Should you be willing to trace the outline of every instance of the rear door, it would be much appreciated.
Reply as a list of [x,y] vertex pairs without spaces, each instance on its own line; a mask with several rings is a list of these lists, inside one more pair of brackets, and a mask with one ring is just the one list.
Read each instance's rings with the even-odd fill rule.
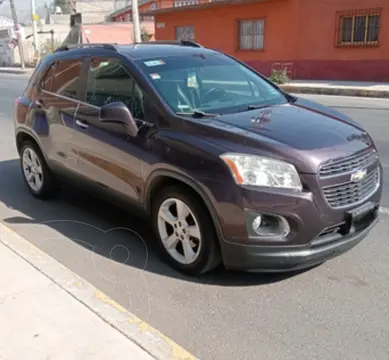
[[83,82],[82,73],[83,63],[82,59],[69,59],[56,62],[50,67],[45,75],[38,91],[36,102],[38,107],[43,110],[40,116],[45,116],[48,127],[47,137],[42,137],[42,142],[49,161],[57,170],[77,171],[77,156],[74,151],[75,146],[74,129],[77,110],[79,106],[79,99],[82,93]]

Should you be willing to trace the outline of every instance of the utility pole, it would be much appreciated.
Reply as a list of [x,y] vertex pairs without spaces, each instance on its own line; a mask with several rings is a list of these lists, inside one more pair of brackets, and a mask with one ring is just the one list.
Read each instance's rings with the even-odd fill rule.
[[[23,44],[23,39],[20,32],[19,31],[18,41],[19,55],[20,53],[21,68],[24,69],[25,67],[25,62]],[[14,25],[14,30],[17,35],[17,33],[19,24],[18,23],[17,15],[15,7],[14,0],[9,0],[10,4],[11,11],[13,19]]]
[[132,0],[132,16],[133,22],[134,38],[134,42],[140,43],[141,41],[141,35],[140,26],[139,17],[138,0]]
[[39,57],[40,53],[39,48],[40,50],[39,41],[39,40],[37,32],[37,24],[38,16],[36,13],[35,0],[31,0],[31,15],[32,21],[33,39],[35,51],[35,55],[38,61],[39,61]]

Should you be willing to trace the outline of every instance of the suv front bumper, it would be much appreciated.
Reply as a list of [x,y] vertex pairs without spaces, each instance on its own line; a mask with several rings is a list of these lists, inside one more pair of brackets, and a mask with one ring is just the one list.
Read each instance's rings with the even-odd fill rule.
[[255,246],[224,243],[223,248],[223,256],[225,267],[234,270],[240,270],[268,272],[274,272],[295,271],[313,267],[346,252],[351,249],[364,239],[378,222],[378,213],[374,220],[365,228],[362,231],[351,233],[342,237],[340,240],[316,247],[310,246],[279,246],[275,247],[267,246]]
[[[361,204],[341,209],[332,209],[325,200],[314,176],[306,175],[304,183],[310,183],[312,192],[295,192],[271,189],[264,191],[253,189],[226,186],[223,190],[220,186],[213,189],[212,194],[222,196],[213,203],[220,205],[215,207],[219,223],[218,230],[223,260],[225,267],[230,269],[274,272],[299,270],[312,267],[344,253],[351,249],[366,237],[378,221],[379,207],[382,194],[382,177],[377,191]],[[288,235],[283,238],[254,236],[250,229],[254,214],[273,214],[287,220],[290,227]],[[349,212],[369,204],[374,206],[359,224],[349,221]],[[228,201],[222,201],[226,193],[229,197]]]

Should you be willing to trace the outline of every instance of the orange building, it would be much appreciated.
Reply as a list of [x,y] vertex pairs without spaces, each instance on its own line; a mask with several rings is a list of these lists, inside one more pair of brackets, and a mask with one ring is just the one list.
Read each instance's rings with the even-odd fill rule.
[[291,78],[297,79],[375,81],[389,81],[389,0],[191,0],[187,1],[173,0],[154,0],[147,11],[141,10],[141,15],[155,17],[155,40],[191,39],[207,47],[214,48],[232,55],[247,63],[266,75],[270,75],[272,69],[285,68],[289,71]]
[[[108,17],[111,21],[116,22],[128,22],[132,21],[132,5],[129,5],[110,14]],[[140,13],[156,10],[159,5],[156,0],[140,0],[138,3],[138,8]],[[140,20],[153,20],[153,16],[143,15],[141,17],[140,15]]]

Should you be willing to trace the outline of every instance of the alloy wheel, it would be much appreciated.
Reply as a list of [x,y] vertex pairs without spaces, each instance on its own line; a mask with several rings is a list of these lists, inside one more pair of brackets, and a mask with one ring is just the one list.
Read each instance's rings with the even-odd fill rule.
[[164,201],[159,208],[158,213],[158,231],[162,242],[166,250],[174,260],[183,265],[189,265],[194,263],[199,256],[202,246],[202,238],[199,223],[188,205],[181,200],[174,198],[169,198]]
[[23,172],[28,185],[33,191],[38,192],[40,191],[43,185],[44,178],[43,177],[43,170],[42,165],[37,154],[36,154],[35,150],[27,146],[24,151],[22,156]]

